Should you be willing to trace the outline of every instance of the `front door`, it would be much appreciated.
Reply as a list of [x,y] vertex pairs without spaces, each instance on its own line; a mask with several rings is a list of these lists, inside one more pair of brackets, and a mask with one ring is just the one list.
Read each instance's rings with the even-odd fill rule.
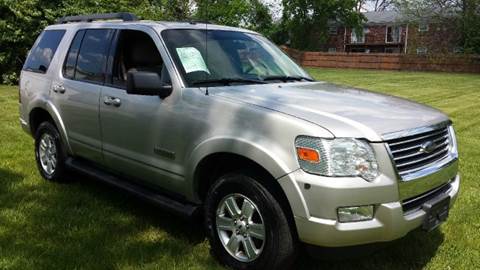
[[138,70],[157,72],[165,84],[171,84],[170,77],[166,69],[157,46],[159,42],[154,40],[159,38],[155,34],[137,30],[119,30],[114,41],[115,50],[112,50],[110,67],[111,75],[107,83],[102,90],[100,101],[100,118],[103,142],[102,146],[105,164],[109,168],[130,178],[165,189],[180,191],[183,178],[183,171],[174,164],[176,150],[169,141],[175,128],[171,126],[172,115],[177,103],[174,95],[163,99],[158,96],[144,96],[127,94],[126,89],[127,72]]

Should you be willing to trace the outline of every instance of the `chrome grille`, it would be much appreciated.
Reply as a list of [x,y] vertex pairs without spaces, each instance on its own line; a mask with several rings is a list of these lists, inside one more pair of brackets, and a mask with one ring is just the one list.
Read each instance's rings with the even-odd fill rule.
[[402,177],[408,174],[421,170],[442,159],[449,155],[450,143],[448,127],[444,127],[442,128],[405,137],[389,140],[387,142],[398,172]]

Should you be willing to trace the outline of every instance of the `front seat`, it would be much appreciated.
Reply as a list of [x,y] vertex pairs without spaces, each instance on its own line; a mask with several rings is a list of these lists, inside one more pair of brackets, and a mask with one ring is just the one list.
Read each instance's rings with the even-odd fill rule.
[[157,48],[151,39],[147,37],[149,40],[144,39],[146,38],[138,39],[130,45],[127,51],[128,53],[126,61],[127,63],[128,71],[141,71],[156,72],[161,78],[162,84],[171,84],[170,77],[159,52]]

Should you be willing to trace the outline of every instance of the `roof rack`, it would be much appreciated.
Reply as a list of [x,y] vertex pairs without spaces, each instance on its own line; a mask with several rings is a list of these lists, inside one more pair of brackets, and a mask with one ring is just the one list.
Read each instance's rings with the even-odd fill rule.
[[136,15],[131,13],[125,12],[121,12],[119,13],[107,13],[95,14],[85,15],[71,16],[67,16],[60,18],[57,20],[57,24],[62,24],[72,22],[89,22],[101,20],[110,20],[119,19],[125,21],[137,21],[138,19]]

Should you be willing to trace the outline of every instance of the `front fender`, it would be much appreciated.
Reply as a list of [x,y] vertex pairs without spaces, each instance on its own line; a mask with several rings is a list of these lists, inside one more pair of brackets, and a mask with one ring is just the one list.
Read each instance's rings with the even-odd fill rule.
[[[247,140],[236,137],[213,137],[199,144],[191,153],[187,167],[187,178],[194,182],[194,174],[198,165],[203,159],[212,154],[219,153],[230,153],[239,155],[249,159],[257,163],[270,173],[276,179],[281,177],[299,168],[295,158],[294,147],[280,147],[273,144],[266,138],[257,138],[253,140]],[[198,199],[193,188],[191,198]],[[197,187],[199,183],[193,183],[192,187]]]

